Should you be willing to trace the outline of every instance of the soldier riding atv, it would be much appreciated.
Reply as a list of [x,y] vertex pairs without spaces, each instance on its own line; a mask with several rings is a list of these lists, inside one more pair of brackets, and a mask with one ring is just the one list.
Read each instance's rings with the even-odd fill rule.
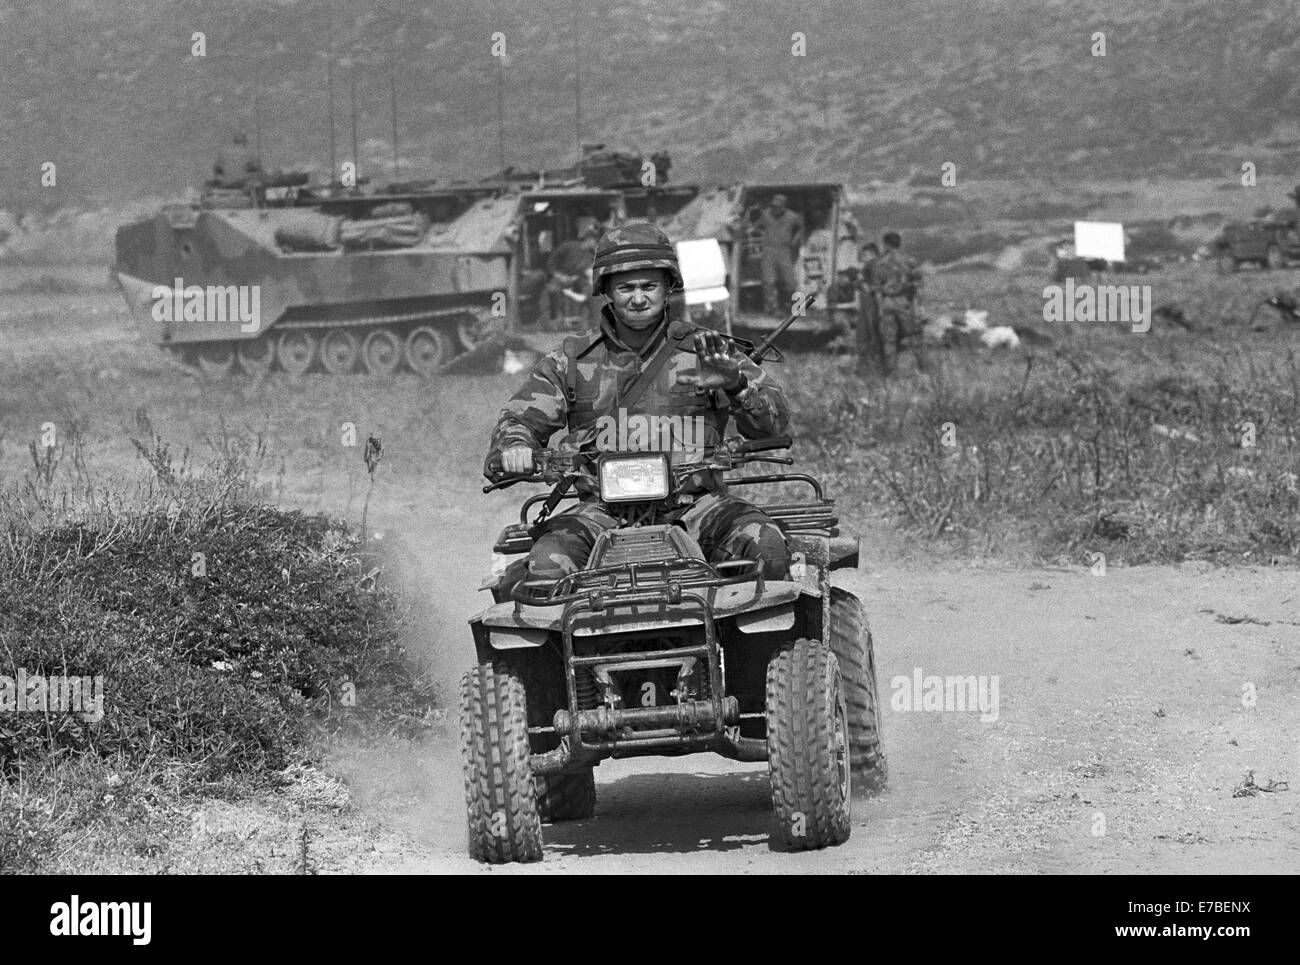
[[[789,446],[785,399],[760,366],[772,340],[746,355],[721,334],[670,319],[668,294],[682,285],[674,249],[662,233],[649,224],[630,224],[606,233],[596,251],[593,292],[609,298],[598,334],[572,337],[539,363],[501,415],[485,469],[491,491],[523,481],[551,483],[552,493],[526,501],[518,524],[507,527],[494,549],[501,555],[526,554],[488,582],[496,603],[471,621],[479,665],[463,678],[461,720],[471,855],[491,863],[541,859],[541,822],[588,817],[595,811],[594,765],[609,757],[713,751],[736,760],[768,762],[779,839],[792,848],[821,848],[848,838],[851,772],[878,787],[884,778],[872,641],[860,601],[829,583],[829,570],[857,564],[857,540],[839,538],[833,505],[814,478],[796,473],[725,478],[724,473],[755,461],[787,465],[793,460],[760,454]],[[728,485],[807,484],[813,499],[756,506],[728,493]],[[559,448],[544,448],[551,434],[568,429]],[[723,438],[730,417],[745,439]],[[568,498],[579,499],[576,508],[551,515]]]

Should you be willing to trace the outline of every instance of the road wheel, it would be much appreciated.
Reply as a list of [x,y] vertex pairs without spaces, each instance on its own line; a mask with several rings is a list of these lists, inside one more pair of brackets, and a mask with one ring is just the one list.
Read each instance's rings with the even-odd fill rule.
[[1236,258],[1232,255],[1230,251],[1222,251],[1217,258],[1217,266],[1220,273],[1225,274],[1231,274],[1236,272],[1238,268],[1238,263]]
[[465,674],[461,683],[461,745],[467,806],[469,852],[472,858],[490,864],[537,861],[542,859],[541,823],[529,759],[530,750],[524,685],[514,674],[482,664]]
[[848,715],[850,761],[856,785],[860,789],[878,790],[884,787],[887,775],[886,762],[881,745],[881,718],[872,638],[865,609],[856,596],[838,587],[832,587],[830,602],[830,644],[839,664]]
[[535,777],[535,790],[539,814],[542,821],[548,823],[590,818],[594,813],[596,801],[596,791],[594,777],[594,767],[587,767],[581,774],[559,774]]
[[271,370],[275,357],[275,344],[269,337],[257,337],[257,338],[240,340],[236,344],[236,351],[241,369],[246,373],[254,375],[263,375]]
[[411,331],[405,339],[404,352],[407,365],[412,371],[421,376],[428,377],[435,375],[452,358],[453,348],[451,338],[440,329],[428,326],[422,326]]
[[1266,262],[1268,267],[1272,269],[1281,269],[1286,267],[1286,260],[1282,249],[1279,245],[1273,244],[1267,248],[1267,257]]
[[850,834],[851,778],[848,717],[837,659],[831,649],[819,641],[800,639],[792,646],[775,654],[768,664],[766,682],[766,714],[770,785],[779,838],[788,848],[807,851],[845,842]]
[[367,334],[362,345],[362,355],[365,368],[370,375],[385,376],[395,373],[402,361],[402,347],[396,336],[385,328],[375,328]]
[[493,316],[488,310],[480,310],[473,313],[460,316],[457,322],[457,338],[466,351],[473,351],[489,341],[494,334],[504,331],[504,319]]
[[317,352],[317,336],[309,330],[288,330],[281,335],[277,345],[276,354],[282,370],[291,375],[301,375],[311,367]]
[[354,369],[358,358],[359,342],[357,335],[347,329],[334,329],[327,332],[321,340],[321,360],[323,368],[331,375],[341,375],[351,373]]
[[235,352],[232,343],[224,341],[201,343],[195,351],[196,362],[200,370],[206,375],[213,377],[224,376],[230,373],[233,367],[235,359]]

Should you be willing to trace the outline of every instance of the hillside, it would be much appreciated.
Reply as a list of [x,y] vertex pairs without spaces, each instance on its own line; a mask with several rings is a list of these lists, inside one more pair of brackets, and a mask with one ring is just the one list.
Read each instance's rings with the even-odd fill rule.
[[[575,151],[574,53],[581,61],[582,138],[675,154],[674,177],[717,181],[743,177],[936,178],[943,161],[956,163],[960,178],[1011,178],[1066,183],[1078,178],[1235,177],[1243,159],[1257,162],[1261,179],[1291,177],[1300,128],[1300,87],[1294,76],[1300,37],[1292,5],[1276,0],[1229,4],[1208,0],[1076,3],[1053,0],[899,0],[889,5],[813,0],[795,5],[775,0],[618,0],[576,13],[573,1],[379,0],[368,6],[321,0],[68,0],[32,16],[8,1],[0,10],[0,88],[6,95],[0,122],[0,207],[22,209],[182,192],[205,174],[216,149],[236,125],[255,131],[255,91],[265,160],[271,165],[329,166],[326,53],[333,46],[337,156],[350,155],[349,93],[356,64],[362,172],[386,177],[392,165],[389,71],[396,89],[402,175],[480,176],[498,165],[497,72],[503,78],[507,163],[567,163]],[[40,188],[40,164],[58,164],[57,189]],[[505,33],[508,65],[490,55],[493,32]],[[191,56],[191,32],[206,33],[206,57]],[[1092,34],[1106,32],[1107,56],[1091,56]],[[793,32],[806,35],[806,57],[791,56]]]

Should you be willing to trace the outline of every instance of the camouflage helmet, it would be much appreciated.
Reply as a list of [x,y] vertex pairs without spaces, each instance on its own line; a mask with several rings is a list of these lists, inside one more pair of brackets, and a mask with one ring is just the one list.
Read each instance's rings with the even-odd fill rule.
[[663,269],[670,277],[670,292],[682,291],[684,283],[675,249],[665,233],[652,224],[645,222],[630,222],[605,232],[598,242],[594,258],[592,295],[603,294],[604,279],[614,274],[652,268]]

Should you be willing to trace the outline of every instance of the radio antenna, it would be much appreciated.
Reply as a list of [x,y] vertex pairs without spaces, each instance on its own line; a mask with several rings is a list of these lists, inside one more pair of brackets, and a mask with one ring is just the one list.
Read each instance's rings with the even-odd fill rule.
[[582,160],[581,119],[581,65],[579,38],[582,34],[580,29],[579,14],[580,13],[578,0],[573,0],[573,18],[572,27],[575,75],[574,95],[575,99],[575,141],[578,169],[580,174]]
[[392,142],[393,168],[395,180],[400,173],[400,167],[398,141],[397,100],[394,63],[390,59],[389,70],[390,104],[391,114]]
[[333,73],[334,47],[334,30],[333,5],[330,3],[327,21],[327,27],[329,34],[329,40],[327,52],[327,90],[329,117],[330,175],[330,182],[332,185],[337,178],[337,153],[335,123],[335,107]]
[[357,60],[354,56],[350,70],[351,126],[351,158],[353,165],[353,171],[358,184],[360,181],[360,176],[358,150],[357,82]]

